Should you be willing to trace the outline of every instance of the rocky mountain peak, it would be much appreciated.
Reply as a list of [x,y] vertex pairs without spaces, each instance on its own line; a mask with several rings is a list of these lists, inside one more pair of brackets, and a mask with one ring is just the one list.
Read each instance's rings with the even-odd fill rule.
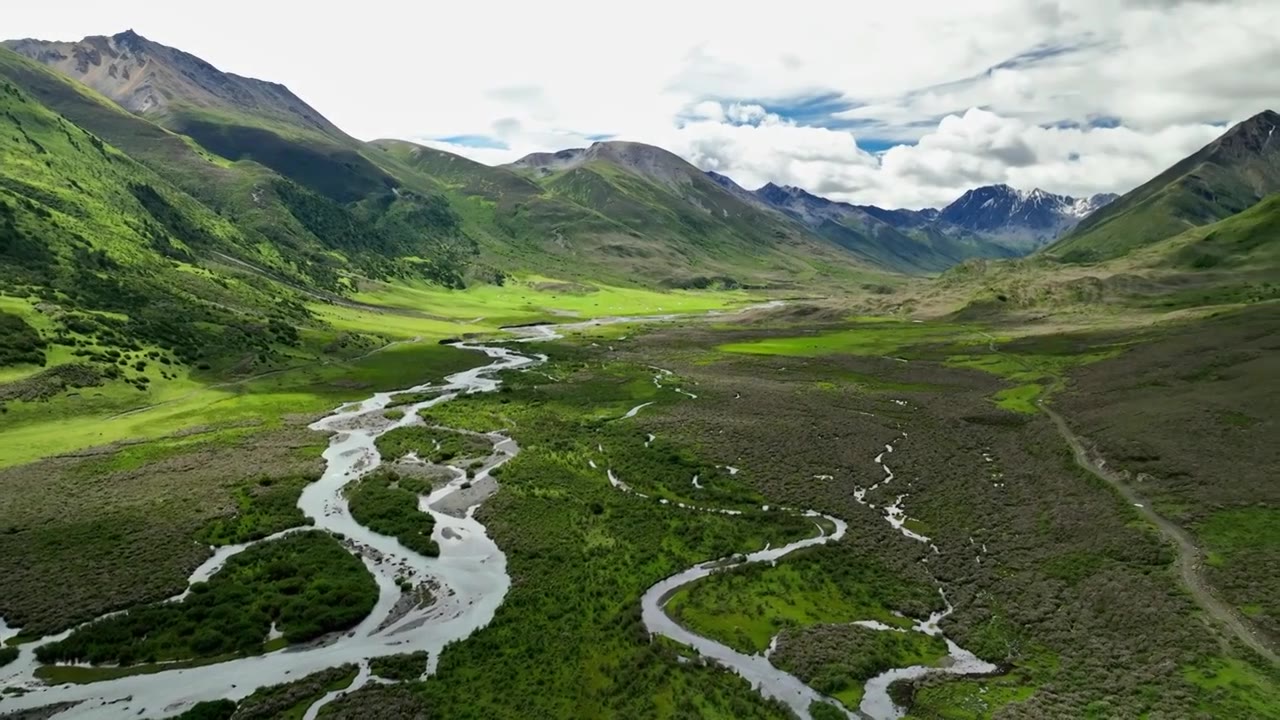
[[142,115],[158,115],[175,106],[205,108],[227,116],[241,115],[317,132],[345,142],[351,140],[344,133],[282,85],[225,73],[197,56],[150,40],[131,29],[109,36],[91,36],[75,42],[32,40],[5,41],[4,45],[15,52],[42,63],[92,88],[132,112]]
[[1277,130],[1280,126],[1280,113],[1270,110],[1266,110],[1232,127],[1215,142],[1217,152],[1233,156],[1259,155],[1280,150],[1280,139]]
[[118,47],[125,48],[137,53],[142,53],[148,41],[144,37],[138,34],[133,29],[128,29],[111,37],[112,43]]

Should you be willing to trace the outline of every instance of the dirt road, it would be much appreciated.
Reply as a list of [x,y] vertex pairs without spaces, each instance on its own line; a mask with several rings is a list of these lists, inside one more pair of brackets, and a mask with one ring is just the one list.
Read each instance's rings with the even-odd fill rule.
[[1274,663],[1280,663],[1280,655],[1233,607],[1223,602],[1214,595],[1201,574],[1204,554],[1185,530],[1157,513],[1128,483],[1126,476],[1107,468],[1104,461],[1099,461],[1090,456],[1083,442],[1060,415],[1043,403],[1037,403],[1051,419],[1066,442],[1070,445],[1078,465],[1109,484],[1167,539],[1176,548],[1178,569],[1183,583],[1201,609],[1220,623],[1241,641]]

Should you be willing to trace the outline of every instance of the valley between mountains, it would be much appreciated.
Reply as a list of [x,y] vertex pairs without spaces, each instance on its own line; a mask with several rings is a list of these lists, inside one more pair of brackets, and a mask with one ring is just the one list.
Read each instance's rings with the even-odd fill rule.
[[655,146],[612,139],[493,167],[405,140],[356,140],[280,84],[224,73],[203,60],[131,32],[76,41],[8,40],[0,60],[0,718],[389,718],[660,718],[767,719],[1280,718],[1280,445],[1280,165],[1279,114],[1265,109],[1130,193],[1079,198],[995,185],[974,188],[942,209],[909,210],[850,204],[772,182],[753,191]]

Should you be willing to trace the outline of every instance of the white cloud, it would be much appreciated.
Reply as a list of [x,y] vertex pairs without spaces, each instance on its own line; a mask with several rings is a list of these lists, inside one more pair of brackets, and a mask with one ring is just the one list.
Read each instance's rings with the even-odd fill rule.
[[[600,134],[663,145],[708,169],[718,169],[749,185],[775,180],[853,201],[912,206],[945,202],[976,183],[999,182],[1077,194],[1128,189],[1220,133],[1211,123],[1240,120],[1280,101],[1280,4],[1272,0],[992,0],[964,3],[923,0],[834,4],[821,0],[793,0],[784,7],[717,0],[655,0],[629,9],[579,0],[447,4],[365,0],[356,12],[300,12],[284,3],[230,0],[195,25],[181,3],[135,0],[126,10],[89,0],[66,0],[55,10],[29,2],[6,10],[6,34],[66,39],[133,28],[147,37],[191,51],[225,70],[282,82],[357,137],[433,138],[483,134],[508,145],[506,150],[433,144],[494,164],[528,153],[584,145]],[[1043,130],[1040,124],[1120,117],[1120,128]],[[920,141],[875,157],[862,150],[872,141]],[[798,97],[846,102],[787,113]]]

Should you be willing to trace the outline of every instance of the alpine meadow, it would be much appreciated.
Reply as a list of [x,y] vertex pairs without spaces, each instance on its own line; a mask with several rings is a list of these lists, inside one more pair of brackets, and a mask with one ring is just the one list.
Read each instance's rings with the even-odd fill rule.
[[[747,720],[1280,719],[1280,121],[1276,5],[1262,1],[1123,3],[1000,0],[983,9],[918,0],[888,8],[600,7],[559,0],[545,6],[427,9],[381,0],[331,13],[243,3],[199,10],[146,0],[110,15],[139,29],[69,41],[19,37],[0,43],[0,719]],[[4,35],[78,36],[108,20],[101,5],[17,10]]]

